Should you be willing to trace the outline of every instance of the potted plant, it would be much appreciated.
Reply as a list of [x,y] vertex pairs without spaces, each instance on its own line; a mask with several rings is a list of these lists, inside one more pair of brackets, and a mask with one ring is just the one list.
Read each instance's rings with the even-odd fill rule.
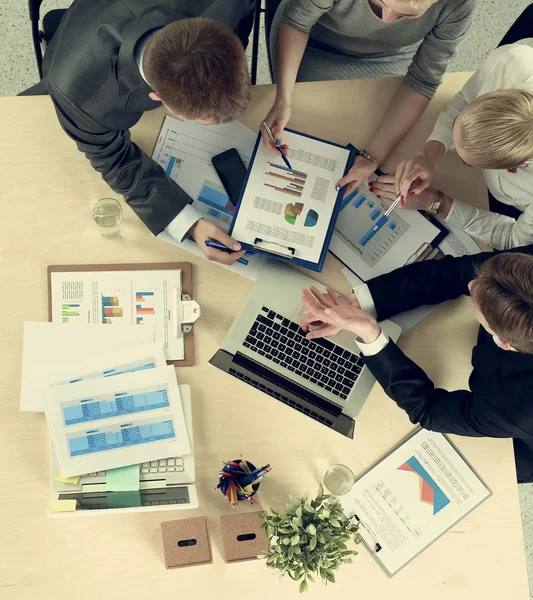
[[265,513],[263,527],[268,532],[269,550],[265,555],[267,567],[278,570],[282,576],[287,575],[292,579],[300,582],[299,591],[304,593],[308,588],[308,581],[315,583],[315,577],[320,578],[324,584],[335,582],[335,571],[343,564],[352,562],[351,557],[358,553],[348,548],[346,543],[351,539],[358,543],[357,533],[359,526],[355,518],[345,519],[341,504],[336,500],[328,503],[329,495],[325,495],[321,484],[317,497],[309,502],[308,494],[299,499],[289,496],[290,502],[284,510],[273,510]]

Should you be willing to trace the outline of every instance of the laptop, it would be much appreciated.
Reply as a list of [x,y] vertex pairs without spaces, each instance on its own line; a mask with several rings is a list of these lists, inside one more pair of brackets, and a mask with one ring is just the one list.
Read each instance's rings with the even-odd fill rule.
[[[223,346],[210,360],[211,364],[340,433],[353,439],[356,418],[368,396],[375,379],[365,365],[352,333],[344,332],[330,338],[307,340],[299,324],[301,314],[305,309],[301,300],[302,290],[312,285],[323,291],[324,287],[305,275],[278,261],[271,260],[266,264],[223,342]],[[380,322],[385,333],[395,342],[400,335],[402,329],[391,321]]]
[[[52,491],[48,513],[49,516],[88,514],[94,511],[102,513],[135,512],[149,510],[193,509],[199,506],[197,491],[195,483],[195,471],[194,454],[143,463],[139,465],[139,480],[140,484],[138,492],[108,492],[106,484],[106,472],[102,471],[83,475],[75,486],[58,482],[54,478],[59,466],[53,447],[51,445],[51,473]],[[189,385],[180,385],[179,388],[190,441],[193,448],[193,434],[191,393]],[[54,500],[75,499],[79,502],[75,512],[67,513],[51,513],[50,507]]]

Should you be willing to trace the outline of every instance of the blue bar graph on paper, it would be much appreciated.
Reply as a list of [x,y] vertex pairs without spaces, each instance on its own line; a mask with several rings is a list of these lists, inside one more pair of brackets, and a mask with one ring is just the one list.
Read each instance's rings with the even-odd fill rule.
[[354,204],[355,208],[360,208],[364,203],[367,197],[362,194],[360,194],[360,196],[355,199]]
[[154,419],[135,423],[127,423],[81,432],[72,433],[67,436],[69,451],[71,457],[79,456],[158,441],[175,437],[174,422],[170,419],[160,420]]
[[175,157],[171,157],[167,165],[166,172],[167,175],[170,176],[176,160]]
[[233,216],[235,209],[231,204],[228,196],[223,187],[205,179],[197,200],[204,204],[223,213]]
[[389,222],[388,227],[392,230],[396,229],[396,224],[392,222]]
[[99,398],[88,398],[81,400],[74,400],[63,403],[61,408],[65,425],[71,425],[135,413],[169,407],[168,390],[165,388],[161,389],[130,394],[126,392],[115,394],[107,394]]
[[378,229],[372,228],[361,238],[360,242],[361,246],[365,246],[374,236],[377,233]]
[[381,213],[379,209],[374,209],[370,215],[371,220],[374,221],[378,218]]
[[136,296],[153,296],[154,294],[154,292],[152,291],[148,292],[136,292]]

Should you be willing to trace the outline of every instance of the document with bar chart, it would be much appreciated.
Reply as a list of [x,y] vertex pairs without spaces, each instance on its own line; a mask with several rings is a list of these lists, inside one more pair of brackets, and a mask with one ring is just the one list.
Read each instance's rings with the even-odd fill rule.
[[99,324],[110,325],[114,327],[126,324],[155,326],[155,340],[162,345],[167,360],[184,360],[184,336],[173,337],[173,289],[182,289],[181,270],[150,270],[144,271],[128,270],[126,271],[98,271],[52,272],[51,277],[52,321],[71,325],[82,324]]
[[231,231],[232,235],[247,247],[270,252],[313,270],[321,269],[339,206],[340,196],[335,188],[336,182],[344,176],[352,154],[350,149],[289,130],[284,130],[284,141],[289,147],[287,155],[290,166],[285,163],[280,155],[269,151],[258,138],[247,181]]
[[[184,122],[171,117],[166,117],[153,153],[152,157],[166,172],[193,200],[192,206],[202,217],[215,223],[227,233],[236,212],[211,161],[214,156],[228,149],[235,148],[246,166],[248,166],[257,135],[238,121],[227,124],[215,125],[201,125],[196,123]],[[232,266],[220,265],[255,280],[265,262],[264,257],[249,252]],[[192,239],[176,240],[166,232],[162,232],[157,238],[202,256],[203,252]]]
[[164,366],[121,374],[112,377],[91,379],[70,385],[49,386],[45,393],[45,412],[53,444],[62,474],[67,477],[84,473],[109,469],[146,461],[190,454],[191,448],[185,422],[174,366]]
[[343,200],[329,249],[359,277],[364,281],[393,270],[415,259],[441,232],[438,228],[416,211],[396,209],[390,216],[387,222],[374,234],[370,232],[389,205],[371,192],[367,184],[362,184],[357,191]]

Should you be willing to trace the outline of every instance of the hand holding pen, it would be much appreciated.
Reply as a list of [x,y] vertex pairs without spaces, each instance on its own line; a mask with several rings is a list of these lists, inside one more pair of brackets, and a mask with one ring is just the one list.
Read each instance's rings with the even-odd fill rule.
[[261,124],[261,129],[266,135],[268,139],[273,146],[280,154],[284,162],[289,169],[293,169],[289,162],[286,156],[287,145],[281,146],[280,140],[277,140],[274,135],[268,124],[264,120]]

